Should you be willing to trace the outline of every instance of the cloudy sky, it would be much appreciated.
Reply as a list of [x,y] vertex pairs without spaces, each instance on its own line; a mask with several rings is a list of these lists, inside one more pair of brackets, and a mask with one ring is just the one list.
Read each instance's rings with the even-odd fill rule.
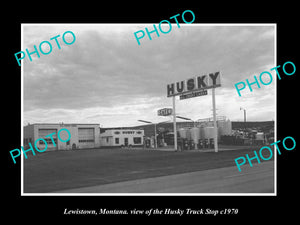
[[[31,63],[27,56],[23,61],[23,124],[32,123],[98,123],[103,127],[140,125],[138,119],[160,122],[171,119],[157,116],[157,110],[161,108],[172,107],[172,98],[167,98],[167,84],[217,71],[221,73],[221,87],[216,89],[216,95],[217,115],[227,117],[231,120],[243,121],[243,112],[240,107],[247,109],[247,120],[254,121],[275,120],[276,78],[269,86],[262,86],[259,90],[255,85],[251,93],[248,88],[242,91],[242,97],[238,96],[233,84],[248,79],[254,82],[254,76],[275,66],[275,52],[274,45],[275,27],[271,25],[256,26],[236,25],[209,25],[193,24],[187,25],[181,24],[180,28],[173,24],[171,32],[167,34],[160,33],[160,38],[153,32],[151,41],[146,35],[141,41],[141,45],[137,44],[134,34],[137,30],[153,29],[153,24],[35,24],[22,24],[22,30],[23,41],[22,52],[28,47],[29,52],[34,51],[33,45],[39,46],[42,41],[51,41],[53,49],[49,55],[40,54],[40,58],[33,54]],[[211,89],[208,95],[184,100],[176,99],[176,108],[177,114],[195,120],[212,116],[212,102]],[[65,31],[72,31],[76,37],[76,41],[71,45],[66,45],[60,38]],[[57,47],[55,40],[49,40],[56,35],[61,35],[58,39],[61,49]],[[66,35],[66,41],[72,40],[71,35]],[[47,44],[42,49],[47,52]],[[277,77],[272,70],[273,78]],[[267,77],[264,82],[269,82]]]

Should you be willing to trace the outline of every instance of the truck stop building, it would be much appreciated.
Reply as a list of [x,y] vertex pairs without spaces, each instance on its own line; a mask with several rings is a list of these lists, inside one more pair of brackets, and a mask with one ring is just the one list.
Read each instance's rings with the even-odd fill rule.
[[[47,150],[59,150],[82,149],[95,148],[100,147],[100,124],[75,124],[53,123],[37,123],[35,124],[31,124],[24,127],[23,144],[24,148],[29,147],[28,143],[34,144],[37,139],[42,138],[46,141],[48,146]],[[61,142],[57,137],[57,132],[63,128],[68,129],[71,135],[70,141],[65,142]],[[45,149],[45,144],[42,140],[37,143],[37,147],[40,149]],[[56,133],[52,137],[54,141],[56,146],[55,147],[50,137],[44,137],[52,133]],[[65,135],[61,131],[60,136]],[[67,137],[61,139],[67,140],[69,138]]]
[[119,147],[140,147],[144,145],[144,130],[138,129],[110,129],[100,134],[101,140],[101,145],[102,147],[106,146]]

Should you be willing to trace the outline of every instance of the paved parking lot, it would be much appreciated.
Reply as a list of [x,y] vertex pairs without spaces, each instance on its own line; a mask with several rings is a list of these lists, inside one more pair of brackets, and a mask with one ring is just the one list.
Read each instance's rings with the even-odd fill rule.
[[160,195],[170,194],[173,195],[183,195],[195,193],[200,195],[210,193],[227,194],[238,193],[255,194],[259,193],[263,194],[267,193],[269,194],[274,193],[274,161],[270,161],[254,166],[256,167],[245,167],[241,173],[236,173],[236,167],[228,167],[206,170],[156,177],[133,180],[101,185],[57,191],[57,193],[101,193],[105,194],[109,193],[128,194],[149,194],[156,193]]
[[[24,160],[24,193],[44,193],[76,188],[88,187],[93,186],[140,179],[157,177],[199,171],[235,166],[234,159],[247,153],[251,154],[253,150],[247,150],[243,149],[231,151],[210,152],[188,151],[181,152],[133,149],[94,149],[90,150],[81,150],[59,151],[48,152],[42,153]],[[235,171],[238,175],[238,170]]]

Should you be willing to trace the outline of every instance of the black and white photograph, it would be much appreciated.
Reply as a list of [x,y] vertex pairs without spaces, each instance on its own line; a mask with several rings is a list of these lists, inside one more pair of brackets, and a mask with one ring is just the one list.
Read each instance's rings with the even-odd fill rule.
[[[182,20],[177,24],[166,21],[158,25],[148,24],[22,24],[22,42],[25,53],[20,55],[22,65],[23,101],[23,145],[27,155],[21,155],[23,164],[22,189],[24,195],[98,194],[103,195],[238,195],[276,195],[276,165],[272,151],[257,151],[262,147],[274,142],[276,115],[276,72],[269,69],[276,67],[276,24],[187,24]],[[33,155],[30,146],[35,146],[36,155]],[[255,158],[254,150],[260,155]],[[264,70],[270,72],[261,75]]]
[[189,219],[200,224],[220,222],[225,223],[234,221],[265,222],[296,218],[298,208],[294,201],[297,195],[297,130],[298,126],[297,89],[297,40],[296,5],[286,2],[267,4],[252,2],[243,3],[221,2],[183,6],[182,2],[166,2],[165,6],[151,2],[125,3],[114,2],[112,7],[107,4],[86,1],[81,3],[69,2],[49,3],[36,5],[32,2],[19,3],[7,10],[3,19],[4,74],[2,93],[2,112],[4,136],[2,140],[5,178],[2,183],[4,190],[4,219],[16,219],[33,224],[42,222],[98,224],[108,222],[158,221],[189,223]]

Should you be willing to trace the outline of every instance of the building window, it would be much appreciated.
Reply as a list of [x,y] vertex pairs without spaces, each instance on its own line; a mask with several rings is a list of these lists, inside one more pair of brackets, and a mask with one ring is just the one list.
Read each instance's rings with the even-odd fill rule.
[[115,138],[115,144],[119,144],[119,138]]
[[109,137],[107,137],[106,140],[107,144],[109,141]]
[[79,140],[80,143],[93,142],[94,142],[94,139],[91,139],[87,140]]
[[133,140],[134,144],[141,144],[142,142],[142,138],[140,137],[134,137]]
[[[46,141],[47,145],[54,145],[51,138],[42,138]],[[39,143],[41,145],[45,145],[45,142],[42,140],[40,140]],[[57,139],[55,138],[53,138],[54,143],[57,144]]]

